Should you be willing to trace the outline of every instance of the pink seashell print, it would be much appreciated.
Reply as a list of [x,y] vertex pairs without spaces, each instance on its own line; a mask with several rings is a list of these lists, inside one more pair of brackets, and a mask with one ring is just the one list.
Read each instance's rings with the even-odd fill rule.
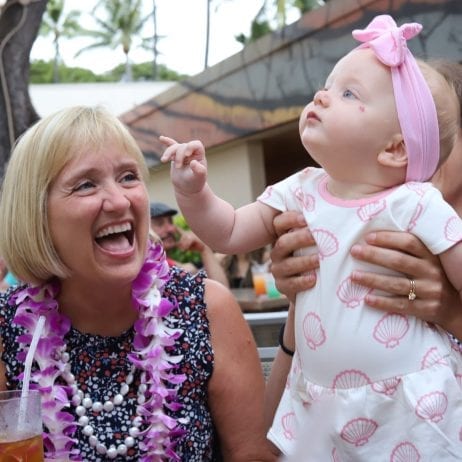
[[333,255],[338,251],[339,245],[337,238],[329,231],[324,229],[312,229],[312,235],[315,240],[317,244],[319,256],[320,259]]
[[360,285],[353,282],[350,277],[348,277],[342,281],[338,288],[336,293],[339,299],[349,308],[355,308],[361,304],[368,293],[372,292],[372,289]]
[[303,330],[305,339],[307,345],[310,349],[315,350],[326,341],[326,336],[325,331],[322,325],[320,317],[316,313],[308,312],[303,321]]
[[332,388],[337,389],[346,389],[355,388],[371,384],[370,378],[363,372],[359,370],[345,370],[338,374],[334,379],[332,386]]
[[295,414],[293,411],[282,416],[281,422],[284,429],[284,433],[283,431],[284,437],[288,440],[292,440],[296,439],[296,423]]
[[294,195],[302,209],[311,212],[315,209],[315,197],[310,194],[304,192],[301,187],[299,187],[294,191]]
[[333,448],[331,454],[332,457],[331,458],[332,462],[341,462],[341,459],[336,448]]
[[401,382],[401,378],[397,377],[393,377],[382,381],[372,383],[372,389],[378,393],[380,393],[388,396],[392,396],[396,391],[398,387]]
[[409,330],[409,322],[406,316],[399,314],[387,313],[378,321],[373,330],[373,338],[378,342],[383,344],[388,348],[394,348],[398,346],[400,342]]
[[358,208],[357,213],[358,217],[364,222],[368,222],[369,221],[381,213],[386,207],[386,201],[383,199],[377,201],[371,202]]
[[395,447],[392,452],[390,458],[390,462],[419,462],[421,458],[419,452],[416,447],[412,443],[408,442],[402,442]]
[[307,397],[311,404],[312,403],[320,399],[328,396],[332,396],[334,394],[333,390],[317,385],[312,383],[308,383],[306,387],[306,393]]
[[454,242],[459,242],[462,238],[462,223],[459,217],[453,216],[447,222],[445,226],[445,236],[449,241]]
[[439,351],[437,347],[431,347],[425,354],[421,362],[421,369],[424,369],[430,367],[435,364],[447,365],[447,361],[444,358],[444,354]]
[[425,193],[431,186],[431,185],[427,183],[413,182],[407,182],[406,185],[407,188],[414,192],[421,197],[422,197]]
[[357,418],[348,422],[342,429],[340,434],[341,438],[347,442],[356,446],[362,446],[368,442],[370,438],[375,432],[379,425],[373,420],[365,418]]
[[420,216],[422,214],[423,208],[422,204],[418,203],[415,209],[408,226],[407,229],[408,232],[412,231],[414,227],[415,227]]
[[440,391],[435,391],[422,396],[418,401],[415,410],[416,415],[422,419],[432,421],[434,424],[442,420],[447,409],[448,404],[448,400],[446,394]]

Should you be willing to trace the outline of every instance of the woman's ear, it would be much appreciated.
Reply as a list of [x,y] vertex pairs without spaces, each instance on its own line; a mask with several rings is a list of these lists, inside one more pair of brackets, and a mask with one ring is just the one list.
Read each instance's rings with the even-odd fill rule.
[[402,168],[407,166],[408,160],[407,151],[405,145],[404,140],[401,134],[395,134],[392,139],[385,149],[378,154],[377,160],[382,166],[396,168]]

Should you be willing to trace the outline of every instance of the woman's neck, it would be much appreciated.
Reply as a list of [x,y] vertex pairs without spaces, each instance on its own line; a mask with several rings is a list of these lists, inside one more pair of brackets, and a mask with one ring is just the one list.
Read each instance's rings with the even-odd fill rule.
[[74,284],[72,280],[65,280],[61,282],[61,290],[57,297],[59,306],[59,311],[70,319],[73,327],[83,333],[105,336],[117,336],[132,326],[137,318],[136,310],[133,309],[131,298],[131,284],[124,287],[111,287],[105,286],[100,288],[93,286]]

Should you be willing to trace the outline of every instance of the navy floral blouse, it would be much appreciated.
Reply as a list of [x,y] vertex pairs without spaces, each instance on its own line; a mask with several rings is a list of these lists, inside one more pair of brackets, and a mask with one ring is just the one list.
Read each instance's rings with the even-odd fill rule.
[[[186,381],[179,387],[178,400],[182,405],[182,409],[175,411],[165,409],[166,413],[178,419],[184,433],[175,449],[182,462],[214,462],[219,460],[215,432],[208,404],[207,393],[208,382],[213,372],[214,357],[210,339],[210,334],[204,297],[204,272],[192,275],[177,268],[171,268],[171,277],[164,290],[164,296],[178,304],[166,322],[170,326],[184,330],[183,334],[170,349],[170,354],[184,356],[179,365],[180,372],[186,374]],[[93,401],[105,401],[119,392],[121,384],[130,371],[130,363],[127,359],[134,335],[133,328],[116,337],[107,337],[85,334],[71,328],[65,339],[70,357],[71,370],[76,378],[79,388],[85,393],[89,393]],[[122,405],[115,407],[112,412],[88,413],[90,421],[100,442],[108,447],[122,443],[135,416],[137,390],[141,376],[135,371],[135,378]],[[19,288],[15,287],[0,295],[0,336],[3,342],[2,360],[6,367],[7,385],[10,390],[22,387],[16,378],[22,372],[23,364],[16,360],[18,344],[16,339],[22,328],[11,324],[17,307],[9,300]],[[88,444],[88,438],[82,434],[82,428],[78,427],[75,436],[79,442],[80,457],[85,461],[96,462],[110,460],[99,454]],[[123,461],[137,461],[142,453],[136,443],[126,455],[112,460]],[[70,412],[75,413],[75,407],[71,406]]]

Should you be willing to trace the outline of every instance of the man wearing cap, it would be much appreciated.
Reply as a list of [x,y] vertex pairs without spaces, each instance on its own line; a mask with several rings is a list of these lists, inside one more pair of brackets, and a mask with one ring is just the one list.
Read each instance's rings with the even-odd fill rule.
[[[154,202],[150,204],[151,229],[161,240],[164,248],[167,253],[173,249],[178,248],[184,251],[190,250],[199,252],[203,264],[203,268],[207,273],[208,277],[221,283],[228,287],[228,281],[224,270],[211,248],[205,245],[193,232],[180,229],[173,222],[173,216],[179,213],[175,209],[161,202]],[[191,262],[182,263],[168,258],[169,266],[177,266],[191,273],[195,273],[200,269]]]

